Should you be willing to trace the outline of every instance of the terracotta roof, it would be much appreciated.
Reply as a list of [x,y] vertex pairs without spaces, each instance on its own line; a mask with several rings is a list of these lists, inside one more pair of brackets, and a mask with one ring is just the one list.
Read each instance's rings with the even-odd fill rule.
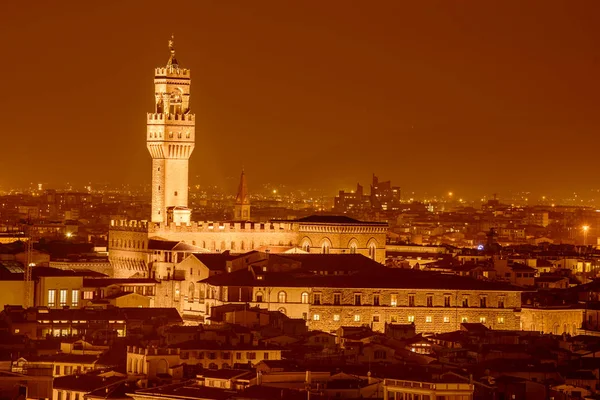
[[502,282],[491,282],[449,274],[442,274],[436,272],[389,268],[382,267],[378,269],[374,268],[367,271],[362,271],[349,275],[331,275],[315,274],[308,271],[274,272],[267,272],[262,275],[263,279],[257,280],[249,270],[240,270],[229,273],[212,276],[201,281],[216,286],[240,286],[251,287],[255,286],[268,287],[314,287],[343,288],[418,289],[501,291],[522,291],[521,288]]

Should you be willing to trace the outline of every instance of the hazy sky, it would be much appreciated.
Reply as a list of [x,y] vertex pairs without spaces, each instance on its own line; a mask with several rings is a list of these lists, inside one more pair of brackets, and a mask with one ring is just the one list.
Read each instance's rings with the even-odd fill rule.
[[192,70],[192,109],[196,116],[197,147],[191,159],[191,178],[198,175],[200,184],[221,184],[245,167],[250,187],[267,181],[335,189],[368,182],[373,171],[408,190],[490,193],[510,188],[553,191],[598,188],[600,130],[600,2],[596,1],[289,1],[5,1],[0,1],[0,43],[3,80],[0,168],[0,187],[23,186],[30,182],[104,182],[123,183],[150,182],[150,159],[145,146],[145,113],[153,110],[153,67],[165,65],[168,58],[167,38],[174,32],[179,64]]

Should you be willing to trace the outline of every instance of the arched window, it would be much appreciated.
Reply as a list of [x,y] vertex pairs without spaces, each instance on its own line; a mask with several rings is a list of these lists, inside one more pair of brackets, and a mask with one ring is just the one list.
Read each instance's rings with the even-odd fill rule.
[[257,292],[256,295],[256,302],[263,302],[263,293],[261,292]]
[[371,243],[369,246],[369,257],[373,259],[375,259],[376,255],[376,245],[375,243]]
[[304,304],[308,304],[309,300],[309,294],[307,292],[303,292],[301,295],[301,303]]
[[218,365],[215,363],[210,363],[208,367],[208,369],[218,369]]
[[223,363],[222,365],[222,369],[229,369],[231,368],[229,364],[227,363]]
[[285,291],[280,291],[278,294],[278,302],[282,303],[286,303],[287,299],[287,295]]
[[351,254],[355,254],[357,249],[357,244],[354,238],[349,244],[349,251]]
[[324,242],[322,245],[322,253],[325,254],[329,254],[329,251],[330,247],[328,242]]
[[195,290],[194,283],[192,282],[190,282],[188,288],[188,300],[189,302],[193,302],[194,300]]
[[284,308],[279,308],[278,311],[283,314],[286,315],[286,309]]

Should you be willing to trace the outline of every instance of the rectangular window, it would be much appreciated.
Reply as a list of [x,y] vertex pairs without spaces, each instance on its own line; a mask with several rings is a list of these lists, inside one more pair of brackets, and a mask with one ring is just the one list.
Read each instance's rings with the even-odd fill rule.
[[315,321],[319,321],[320,319],[320,315],[318,314],[313,314],[313,320]]
[[373,322],[380,322],[380,317],[379,315],[375,315],[371,318],[373,318]]
[[498,317],[498,324],[504,324],[504,317]]
[[373,305],[375,306],[379,306],[380,304],[380,295],[378,294],[374,294],[373,297]]
[[408,297],[408,306],[410,307],[414,307],[415,305],[415,295],[413,294],[409,294]]
[[362,298],[361,294],[355,294],[354,297],[354,304],[357,305],[361,305],[361,298]]
[[481,296],[480,299],[480,308],[486,308],[487,306],[487,297],[485,296]]
[[468,295],[464,295],[466,296],[463,296],[462,305],[462,307],[467,308],[469,307],[469,299]]
[[57,400],[63,400],[62,391],[57,391]]
[[390,322],[393,323],[397,323],[398,319],[397,320],[397,316],[391,316],[390,318]]
[[248,360],[255,360],[256,358],[256,353],[254,352],[247,352],[246,356]]
[[305,312],[302,313],[302,318],[303,320],[307,320],[307,313]]
[[486,322],[486,317],[480,317],[480,320],[479,318],[480,323],[485,324]]
[[444,307],[451,307],[451,295],[445,295],[444,298]]
[[56,365],[55,368],[55,374],[56,376],[60,375],[60,365]]
[[72,289],[71,304],[74,307],[78,307],[79,303],[79,290],[75,289],[73,291]]
[[444,316],[444,323],[449,323],[450,321],[450,317],[448,316]]
[[360,322],[361,318],[360,315],[356,314],[355,316],[354,314],[354,321],[356,322]]
[[415,319],[415,316],[413,315],[409,315],[408,318],[408,322],[410,323],[414,323]]
[[394,307],[397,306],[397,294],[391,294],[391,296],[390,305]]
[[314,293],[313,296],[313,304],[316,305],[320,305],[321,303],[321,294],[319,293]]
[[67,289],[61,289],[60,292],[60,301],[59,299],[60,306],[67,306]]
[[49,290],[48,291],[48,299],[47,303],[48,307],[52,307],[56,306],[56,291],[55,289],[51,289]]
[[341,294],[339,293],[334,293],[333,298],[333,304],[336,305],[340,305],[341,303]]
[[236,360],[241,360],[241,354],[242,353],[238,352],[236,354]]
[[264,352],[263,357],[264,360],[269,360],[269,354],[268,352]]
[[424,322],[428,323],[431,323],[432,321],[432,316],[426,316],[426,321]]
[[94,295],[94,292],[92,291],[84,291],[83,295],[83,299],[89,300],[93,299]]
[[427,300],[427,307],[433,307],[433,295],[427,295],[426,302]]
[[338,314],[334,314],[333,319],[335,321],[340,321],[340,315]]
[[498,308],[504,308],[505,306],[505,301],[504,297],[499,297],[498,300]]

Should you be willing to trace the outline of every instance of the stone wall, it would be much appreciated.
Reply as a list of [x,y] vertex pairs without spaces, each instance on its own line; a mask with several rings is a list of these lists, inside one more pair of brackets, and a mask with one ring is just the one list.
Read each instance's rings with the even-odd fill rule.
[[565,333],[574,335],[578,334],[578,330],[581,329],[584,321],[585,309],[559,308],[533,308],[527,307],[522,309],[521,314],[521,326],[523,330],[541,332],[547,334],[561,334]]

